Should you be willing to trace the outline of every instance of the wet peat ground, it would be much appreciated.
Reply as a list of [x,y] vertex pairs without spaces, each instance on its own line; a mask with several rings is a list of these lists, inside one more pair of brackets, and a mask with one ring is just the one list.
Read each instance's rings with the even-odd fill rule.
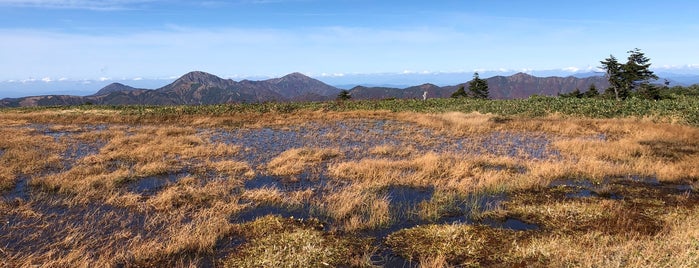
[[[391,221],[378,227],[345,233],[341,223],[331,217],[319,204],[326,195],[342,191],[352,183],[334,178],[328,173],[328,166],[335,163],[379,158],[398,160],[405,157],[397,155],[377,155],[370,152],[376,146],[391,146],[411,149],[411,155],[423,155],[428,153],[462,155],[466,156],[481,155],[539,161],[560,159],[561,155],[552,145],[555,135],[541,133],[495,132],[475,137],[457,137],[398,121],[384,120],[353,119],[345,121],[325,123],[309,123],[302,126],[256,128],[252,129],[198,129],[196,134],[211,142],[241,147],[239,153],[223,158],[248,163],[255,173],[229,194],[237,196],[247,191],[263,189],[275,189],[284,194],[311,191],[311,196],[294,205],[261,202],[240,197],[237,202],[246,206],[230,218],[232,224],[246,223],[267,215],[278,215],[285,218],[304,219],[316,219],[323,223],[323,231],[341,235],[369,237],[374,239],[373,245],[377,247],[369,260],[372,265],[391,267],[416,267],[418,260],[407,260],[382,243],[385,238],[396,231],[427,224],[478,225],[521,232],[536,232],[553,228],[532,215],[510,209],[520,196],[535,193],[562,200],[593,199],[625,200],[645,195],[666,200],[682,196],[697,199],[696,189],[690,184],[668,184],[651,177],[632,176],[610,178],[599,183],[583,179],[559,179],[541,189],[510,194],[502,192],[475,193],[455,201],[451,212],[434,219],[423,219],[414,215],[417,207],[433,199],[436,194],[435,188],[393,185],[377,190],[377,194],[388,199]],[[155,239],[166,232],[168,222],[147,220],[155,215],[143,211],[94,202],[86,204],[72,204],[70,196],[32,186],[31,181],[36,178],[69,170],[81,159],[98,153],[110,141],[100,139],[90,140],[79,138],[78,134],[109,131],[111,127],[106,125],[84,126],[66,130],[50,125],[33,124],[20,127],[31,129],[33,133],[52,137],[55,142],[65,144],[59,167],[50,167],[37,174],[23,174],[17,178],[14,186],[1,192],[2,209],[10,212],[0,215],[0,254],[31,255],[47,249],[41,244],[54,244],[51,250],[57,256],[68,254],[76,247],[83,247],[74,241],[91,240],[94,244],[113,245],[129,244],[131,239]],[[296,148],[337,148],[341,154],[306,168],[300,174],[275,176],[266,171],[266,164],[284,152]],[[123,183],[117,191],[136,195],[144,201],[192,175],[186,166],[177,171],[134,179]],[[214,266],[247,242],[230,234],[218,240],[214,251],[203,256],[192,256],[198,266]],[[504,171],[519,174],[527,172],[525,167],[492,165],[483,167],[494,172]],[[137,130],[138,126],[120,126],[128,132]],[[130,261],[127,253],[120,264],[128,266]],[[187,214],[176,219],[183,222],[190,220]],[[473,210],[483,217],[472,217]],[[96,255],[105,254],[97,250],[90,253]],[[79,232],[83,237],[69,237]],[[6,154],[0,149],[0,158]]]

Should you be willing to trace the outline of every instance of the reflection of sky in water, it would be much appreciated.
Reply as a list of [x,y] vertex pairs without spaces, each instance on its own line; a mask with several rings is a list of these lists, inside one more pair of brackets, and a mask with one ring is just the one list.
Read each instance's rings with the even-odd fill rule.
[[313,123],[292,129],[280,128],[241,129],[213,131],[212,141],[243,146],[240,160],[246,161],[254,166],[265,163],[285,151],[290,149],[303,147],[324,148],[340,148],[345,154],[345,160],[355,160],[371,156],[368,151],[375,146],[389,145],[401,148],[413,148],[419,153],[435,152],[440,153],[473,154],[491,154],[497,156],[505,156],[529,159],[542,159],[560,156],[558,152],[550,147],[551,143],[547,135],[536,133],[497,132],[479,137],[451,137],[406,123],[387,120],[357,120],[349,122],[333,122],[325,124]]

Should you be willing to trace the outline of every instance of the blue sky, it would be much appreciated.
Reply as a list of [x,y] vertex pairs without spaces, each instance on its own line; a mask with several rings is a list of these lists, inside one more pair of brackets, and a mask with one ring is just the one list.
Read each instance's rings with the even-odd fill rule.
[[699,21],[696,17],[699,1],[482,1],[258,0],[220,1],[115,0],[99,1],[77,0],[0,0],[0,81],[34,79],[47,81],[93,79],[128,79],[176,77],[192,70],[203,70],[223,77],[278,76],[298,71],[313,76],[354,74],[417,72],[472,72],[476,70],[511,70],[586,69],[596,67],[609,53],[624,59],[628,50],[639,47],[650,57],[654,67],[677,68],[690,65],[699,70]]

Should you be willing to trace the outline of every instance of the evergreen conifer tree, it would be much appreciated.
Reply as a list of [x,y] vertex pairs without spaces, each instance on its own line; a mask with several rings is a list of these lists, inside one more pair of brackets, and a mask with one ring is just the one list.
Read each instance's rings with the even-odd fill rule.
[[488,87],[487,82],[486,80],[480,79],[479,74],[475,71],[473,78],[473,80],[469,82],[469,90],[471,94],[474,98],[483,99],[488,99],[489,97],[489,91]]

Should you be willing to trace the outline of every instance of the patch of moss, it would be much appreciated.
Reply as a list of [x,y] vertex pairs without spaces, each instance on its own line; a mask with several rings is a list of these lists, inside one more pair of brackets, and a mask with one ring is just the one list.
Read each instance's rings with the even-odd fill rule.
[[316,220],[308,220],[304,221],[285,218],[277,216],[266,216],[240,226],[238,232],[246,238],[246,242],[237,249],[235,253],[228,257],[224,263],[226,267],[286,267],[361,266],[373,250],[370,239],[344,237],[339,235],[322,231],[323,225]]
[[521,262],[522,260],[513,259],[511,252],[518,244],[526,240],[531,233],[491,228],[484,226],[462,225],[428,225],[401,230],[390,235],[386,240],[386,244],[390,246],[393,251],[407,259],[416,260],[426,260],[438,258],[444,258],[449,265],[476,266],[507,263],[514,264]]

